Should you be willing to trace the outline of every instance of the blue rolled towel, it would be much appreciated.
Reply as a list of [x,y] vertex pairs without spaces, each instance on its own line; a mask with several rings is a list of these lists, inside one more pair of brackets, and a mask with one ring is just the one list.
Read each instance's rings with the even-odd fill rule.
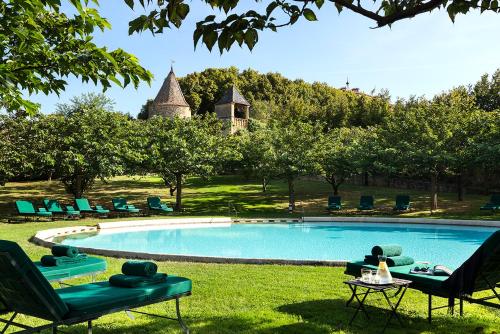
[[402,254],[402,246],[395,244],[388,244],[386,245],[377,245],[373,247],[371,252],[373,256],[383,255],[388,257],[399,256]]
[[67,257],[71,257],[69,258],[76,257],[79,253],[79,252],[78,248],[72,246],[66,245],[53,245],[51,251],[53,256],[60,257],[64,256]]
[[167,274],[161,273],[157,273],[150,277],[138,276],[127,275],[121,274],[114,275],[109,278],[110,285],[121,287],[130,288],[143,287],[161,283],[165,282],[167,278]]
[[151,277],[157,273],[158,268],[156,264],[152,262],[146,261],[126,261],[122,266],[122,272],[124,275],[137,276],[147,277]]
[[59,257],[51,255],[46,255],[42,256],[41,261],[42,266],[49,267],[66,265],[71,264],[77,264],[83,262],[87,259],[87,255],[85,254],[79,254],[75,257],[59,256],[61,257]]

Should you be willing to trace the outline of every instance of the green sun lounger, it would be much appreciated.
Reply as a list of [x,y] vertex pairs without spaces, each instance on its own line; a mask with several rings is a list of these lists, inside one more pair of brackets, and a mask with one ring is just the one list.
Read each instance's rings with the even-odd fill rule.
[[341,199],[341,197],[339,196],[329,196],[328,199],[328,204],[327,209],[328,211],[339,210],[342,208]]
[[410,202],[410,196],[408,195],[397,195],[396,198],[396,203],[394,209],[393,207],[393,211],[405,211],[409,210],[411,205]]
[[75,200],[75,205],[77,209],[77,210],[84,214],[92,214],[105,217],[111,212],[101,206],[96,205],[95,208],[92,208],[87,198],[78,198],[76,199]]
[[16,210],[17,208],[18,215],[25,217],[25,218],[30,217],[37,217],[52,218],[52,213],[47,211],[45,208],[40,208],[37,210],[31,201],[19,200],[15,202]]
[[364,195],[360,197],[360,204],[358,208],[360,210],[373,210],[374,208],[374,196]]
[[170,207],[166,204],[161,202],[161,201],[160,197],[147,197],[147,202],[149,210],[158,212],[163,213],[169,213],[173,212],[173,208]]
[[[447,307],[453,312],[455,302],[455,298],[459,300],[460,315],[463,315],[463,301],[495,308],[500,310],[500,291],[498,291],[500,280],[500,229],[489,237],[476,251],[476,252],[449,276],[436,276],[410,273],[410,271],[415,265],[402,266],[389,268],[390,272],[393,277],[412,281],[410,288],[418,290],[428,295],[428,321],[431,322],[432,318],[432,311],[438,309]],[[376,266],[364,264],[364,261],[347,262],[345,274],[359,277],[361,268],[377,269]],[[448,304],[444,306],[433,307],[432,302],[432,296],[448,298]],[[490,291],[492,294],[488,296],[477,298],[473,298],[473,294],[480,291]]]
[[[0,307],[11,314],[0,318],[0,322],[5,324],[4,328],[0,328],[0,332],[6,332],[10,327],[24,329],[18,333],[36,333],[46,329],[52,329],[52,333],[57,333],[58,327],[72,325],[80,323],[87,323],[88,334],[92,334],[92,322],[104,315],[124,311],[136,312],[136,308],[171,300],[175,300],[177,317],[172,319],[177,320],[185,333],[190,333],[181,317],[179,306],[180,298],[191,295],[192,283],[190,279],[174,276],[168,276],[165,282],[143,287],[125,288],[112,286],[108,281],[81,285],[58,289],[54,289],[20,247],[15,242],[0,240]],[[36,327],[18,322],[18,315],[24,315],[38,318],[49,321]],[[159,315],[141,312],[139,313],[165,318]]]
[[66,211],[63,208],[57,200],[45,199],[44,198],[43,202],[46,209],[54,215],[58,215],[63,216],[69,218],[79,218],[80,216],[80,212],[72,207],[66,207]]
[[490,201],[481,207],[480,210],[500,211],[500,194],[494,194],[493,196],[492,194]]
[[114,210],[118,212],[125,213],[140,213],[141,210],[137,208],[133,205],[129,205],[127,204],[127,200],[124,198],[113,198],[112,201]]
[[76,278],[86,276],[91,276],[93,282],[95,279],[95,275],[105,272],[107,268],[107,264],[105,260],[98,258],[89,256],[84,261],[80,263],[70,264],[55,266],[43,266],[40,261],[34,262],[35,265],[46,279],[51,282],[61,282],[68,279]]

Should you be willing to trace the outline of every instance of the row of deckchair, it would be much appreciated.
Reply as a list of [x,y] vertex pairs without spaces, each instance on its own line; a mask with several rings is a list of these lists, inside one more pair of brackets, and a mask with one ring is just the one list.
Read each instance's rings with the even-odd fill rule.
[[[92,334],[93,326],[92,322],[105,315],[123,311],[128,312],[134,312],[160,318],[176,320],[184,333],[190,333],[181,316],[179,302],[180,298],[191,295],[192,287],[192,281],[184,277],[169,275],[161,282],[145,285],[139,284],[129,287],[114,286],[110,281],[106,281],[77,285],[56,289],[50,284],[54,275],[47,275],[48,270],[43,271],[37,263],[33,263],[17,243],[5,240],[0,240],[0,333],[10,332],[16,327],[22,330],[16,333],[39,333],[45,330],[51,330],[55,334],[59,332],[59,328],[76,324],[87,323],[87,334]],[[167,317],[154,312],[135,311],[137,308],[171,300],[175,300],[176,306],[176,317]],[[78,277],[83,275],[86,268],[80,266],[71,272],[64,268],[55,268],[56,271],[67,271],[71,277]],[[26,322],[26,316],[46,320],[41,324],[33,326],[31,322]],[[106,269],[105,264],[99,268],[98,273]],[[136,275],[127,278],[137,279]]]
[[[52,219],[57,216],[58,217],[74,219],[79,218],[83,215],[91,215],[99,217],[107,217],[111,212],[119,214],[141,214],[142,210],[128,203],[125,198],[113,198],[112,201],[113,210],[110,210],[101,205],[97,205],[92,206],[87,198],[78,198],[74,200],[74,205],[62,205],[58,200],[48,199],[43,200],[43,207],[36,207],[32,202],[25,200],[19,200],[15,202],[16,209],[19,216],[26,217],[47,218]],[[161,201],[160,197],[148,197],[147,202],[148,212],[167,213],[173,212],[173,209]]]
[[[410,196],[406,195],[396,195],[395,205],[393,208],[394,211],[406,211],[410,209],[411,205],[410,200]],[[364,195],[360,197],[360,202],[357,210],[365,211],[364,210],[375,210],[374,201],[374,197],[370,195]],[[328,203],[327,210],[331,211],[342,210],[342,202],[340,196],[328,196]]]
[[496,211],[500,211],[500,194],[493,194],[490,199],[490,201],[481,207],[480,206],[480,210]]

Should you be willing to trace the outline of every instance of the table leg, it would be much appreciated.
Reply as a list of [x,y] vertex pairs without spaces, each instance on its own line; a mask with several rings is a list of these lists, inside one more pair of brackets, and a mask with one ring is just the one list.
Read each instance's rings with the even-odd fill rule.
[[356,317],[359,311],[361,309],[367,318],[368,319],[370,319],[368,313],[365,308],[364,305],[364,303],[371,289],[369,287],[366,292],[359,295],[363,295],[363,298],[360,300],[358,296],[358,294],[354,293],[354,288],[350,287],[353,292],[354,296],[358,302],[359,304],[354,314],[349,323],[350,326]]
[[384,290],[382,290],[382,292],[387,302],[391,309],[391,312],[388,320],[382,331],[382,333],[383,333],[391,321],[393,317],[396,317],[402,327],[405,327],[403,322],[397,313],[397,310],[402,300],[407,289],[406,285],[401,293],[400,297],[399,298],[395,304],[392,303]]
[[353,300],[354,300],[357,288],[357,286],[353,286],[355,287],[353,288],[349,285],[350,289],[351,287],[352,294],[350,298],[346,303],[346,307],[348,307]]

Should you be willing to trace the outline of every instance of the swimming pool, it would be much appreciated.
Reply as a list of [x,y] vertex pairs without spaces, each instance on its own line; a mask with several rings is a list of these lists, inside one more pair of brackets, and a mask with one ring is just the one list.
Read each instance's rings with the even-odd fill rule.
[[177,227],[166,227],[161,229],[128,231],[104,231],[83,235],[70,235],[58,241],[64,244],[88,248],[157,254],[248,259],[310,260],[315,261],[344,260],[353,260],[362,259],[365,254],[369,254],[372,246],[376,244],[395,243],[403,245],[403,254],[411,256],[417,261],[430,261],[457,267],[472,254],[486,238],[490,236],[498,228],[418,224],[370,223],[305,223],[296,224],[229,224],[221,226],[211,226],[207,224],[189,228]]

